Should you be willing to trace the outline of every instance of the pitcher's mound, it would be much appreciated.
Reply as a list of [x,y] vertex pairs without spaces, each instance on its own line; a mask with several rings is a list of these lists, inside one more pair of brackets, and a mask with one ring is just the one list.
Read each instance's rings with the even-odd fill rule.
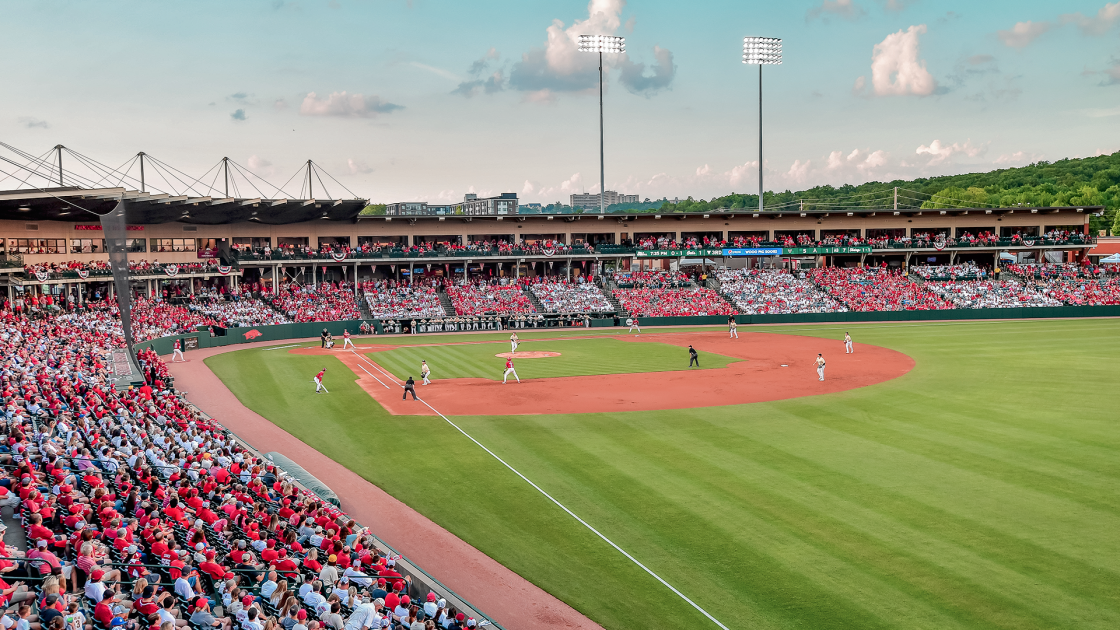
[[561,356],[561,353],[557,352],[529,351],[513,353],[506,352],[494,355],[499,358],[511,358],[522,359],[545,358]]

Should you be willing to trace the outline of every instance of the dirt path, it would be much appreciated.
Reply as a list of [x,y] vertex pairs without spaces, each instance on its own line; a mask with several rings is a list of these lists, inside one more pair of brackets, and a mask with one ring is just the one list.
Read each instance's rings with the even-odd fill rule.
[[558,628],[591,629],[600,627],[572,608],[487,556],[361,477],[317,451],[244,406],[204,364],[203,359],[217,354],[256,347],[294,343],[289,341],[243,344],[187,352],[189,362],[169,364],[178,388],[187,391],[190,401],[263,452],[278,451],[288,456],[331,487],[341,497],[344,510],[369,527],[378,536],[500,624],[509,629],[541,630]]
[[[706,331],[635,336],[619,335],[612,338],[633,343],[664,343],[681,346],[681,371],[528,379],[518,384],[511,378],[509,383],[479,378],[438,379],[439,365],[431,365],[436,378],[430,386],[416,385],[421,398],[446,415],[507,415],[584,413],[679,409],[762,402],[844,391],[883,382],[903,375],[914,367],[914,361],[907,355],[882,347],[856,343],[854,354],[844,354],[843,342],[811,337],[766,333],[741,333],[739,339],[729,339],[726,332]],[[396,415],[435,415],[428,407],[411,400],[402,400],[400,384],[362,353],[399,348],[406,346],[360,345],[357,353],[311,348],[289,350],[298,354],[331,354],[353,370],[360,386],[390,412]],[[699,351],[701,362],[707,352],[743,359],[720,369],[687,370],[689,343]],[[814,362],[818,353],[823,353],[827,363],[825,382],[818,381]],[[494,372],[499,375],[503,362],[496,359]]]

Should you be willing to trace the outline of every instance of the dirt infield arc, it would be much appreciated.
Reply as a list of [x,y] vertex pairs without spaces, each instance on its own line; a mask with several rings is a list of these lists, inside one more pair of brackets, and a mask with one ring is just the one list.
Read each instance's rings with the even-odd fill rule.
[[[498,410],[503,415],[554,414],[681,409],[762,402],[838,392],[875,384],[903,376],[915,366],[913,359],[895,350],[857,343],[853,354],[845,354],[842,341],[782,334],[745,333],[738,339],[728,339],[725,331],[633,336],[621,335],[614,338],[635,343],[666,343],[682,347],[681,371],[526,379],[519,384],[476,378],[437,380],[430,386],[417,387],[423,399],[445,415],[492,415]],[[290,350],[299,354],[332,354],[353,370],[360,386],[393,415],[435,415],[427,406],[402,400],[399,384],[374,368],[372,360],[360,353],[340,352],[312,348]],[[697,347],[702,362],[705,351],[741,359],[721,369],[687,370],[689,343]],[[814,362],[818,353],[824,354],[827,362],[825,382],[818,381]],[[359,346],[365,352],[388,350],[402,346]],[[394,386],[388,390],[377,378]]]

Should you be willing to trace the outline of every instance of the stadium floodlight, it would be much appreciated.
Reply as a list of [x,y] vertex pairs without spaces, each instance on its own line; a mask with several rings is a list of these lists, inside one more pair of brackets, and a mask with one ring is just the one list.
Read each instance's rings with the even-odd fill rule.
[[578,52],[598,53],[599,57],[600,148],[601,183],[600,200],[600,210],[601,214],[605,213],[605,177],[604,154],[603,103],[603,53],[625,54],[625,38],[620,36],[602,35],[579,35],[578,40]]
[[782,65],[782,39],[767,37],[744,37],[742,63],[759,66],[759,211],[764,210],[763,197],[763,139],[762,116],[762,66],[767,65]]

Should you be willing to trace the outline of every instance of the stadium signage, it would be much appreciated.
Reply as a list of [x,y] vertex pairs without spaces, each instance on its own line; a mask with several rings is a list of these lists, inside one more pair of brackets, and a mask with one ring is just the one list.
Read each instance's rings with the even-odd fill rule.
[[775,256],[783,254],[783,248],[732,248],[722,250],[722,255],[728,257],[764,256]]
[[[80,224],[72,226],[75,231],[102,231],[103,227],[98,224]],[[125,228],[130,231],[143,231],[144,226],[138,225],[129,225]]]
[[866,254],[872,252],[872,247],[868,246],[850,246],[848,247],[808,247],[784,248],[783,253],[786,255],[823,255],[846,254]]
[[636,252],[636,257],[641,258],[668,258],[691,257],[700,257],[723,256],[723,249],[667,249],[665,250],[645,250]]

